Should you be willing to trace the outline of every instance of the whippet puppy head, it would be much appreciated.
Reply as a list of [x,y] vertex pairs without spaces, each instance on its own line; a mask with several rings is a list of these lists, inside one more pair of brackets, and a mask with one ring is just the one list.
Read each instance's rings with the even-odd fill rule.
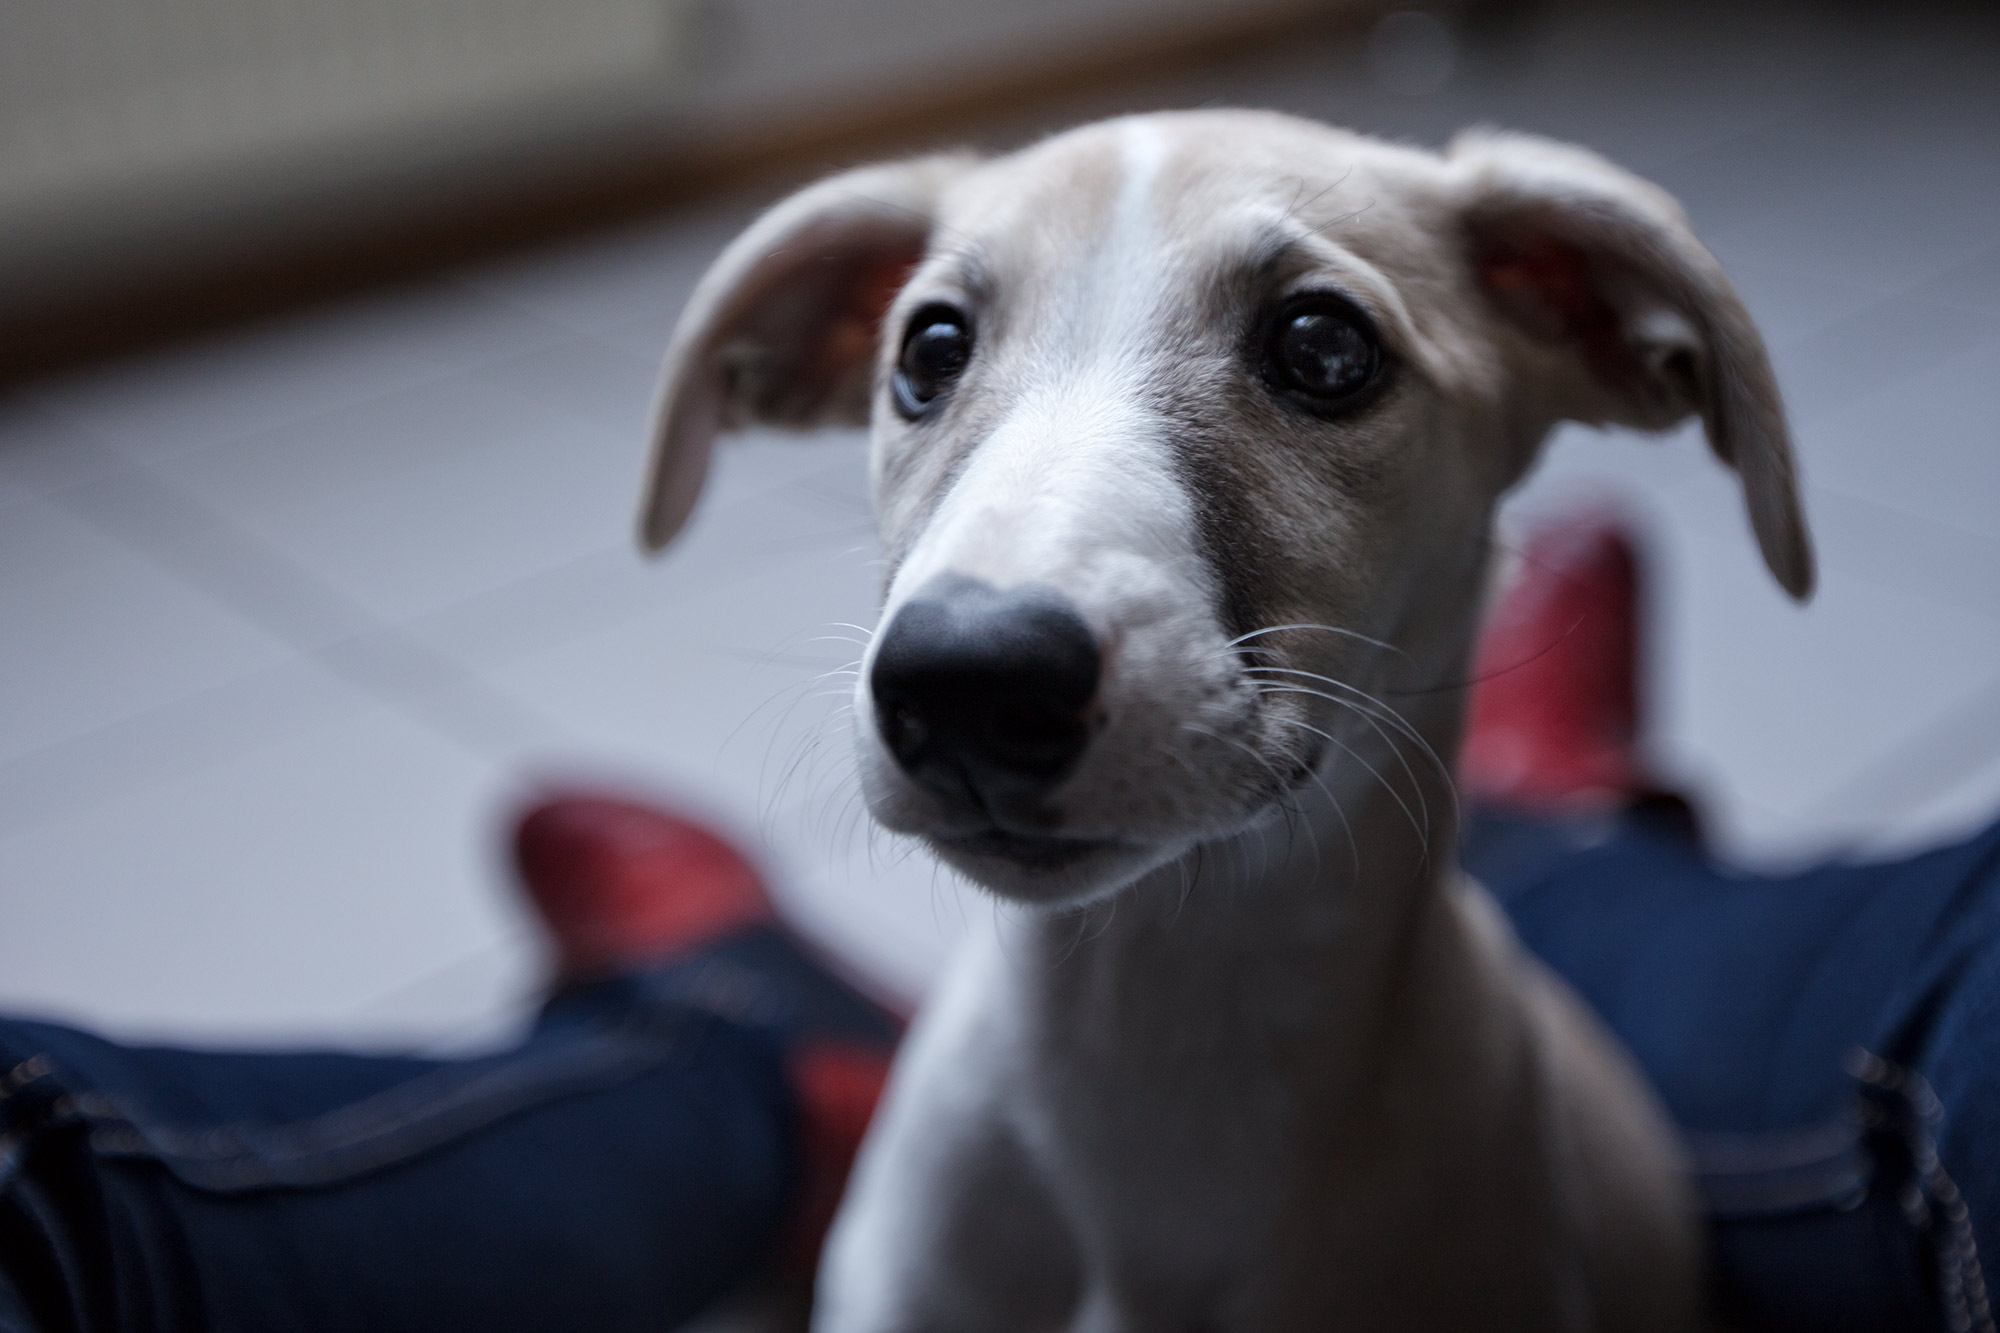
[[1069,905],[1104,895],[1199,844],[1245,830],[1385,718],[1366,701],[1387,682],[1450,690],[1464,666],[1495,504],[1561,419],[1662,429],[1699,415],[1716,454],[1740,474],[1763,558],[1788,592],[1805,598],[1815,577],[1786,431],[1766,354],[1741,303],[1668,196],[1590,154],[1528,137],[1472,133],[1433,155],[1271,113],[1211,111],[1132,117],[1084,127],[998,159],[944,156],[857,170],[815,184],[771,210],[728,249],[696,290],[668,351],[642,535],[650,549],[669,542],[693,506],[717,431],[749,422],[805,427],[873,421],[872,479],[888,571],[881,620],[857,688],[861,774],[872,812],[997,894]]

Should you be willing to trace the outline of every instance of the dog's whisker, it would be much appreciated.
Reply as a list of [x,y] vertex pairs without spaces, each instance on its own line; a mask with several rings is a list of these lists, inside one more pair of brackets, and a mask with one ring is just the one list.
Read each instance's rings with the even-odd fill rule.
[[[1356,701],[1292,685],[1273,685],[1260,688],[1259,695],[1292,694],[1317,698],[1348,710],[1366,721],[1387,746],[1412,784],[1412,788],[1425,811],[1425,821],[1428,826],[1428,810],[1427,785],[1419,781],[1393,736],[1383,731],[1372,714]],[[1462,821],[1463,816],[1454,779],[1438,760],[1434,752],[1421,737],[1414,737],[1420,748],[1438,768],[1454,823]]]
[[1421,820],[1394,785],[1359,752],[1335,736],[1300,719],[1276,716],[1275,721],[1302,729],[1318,736],[1335,746],[1359,763],[1395,802],[1402,811],[1422,844],[1424,862],[1428,861],[1429,847],[1429,823],[1427,815]]
[[[791,786],[802,772],[819,773],[815,766],[826,751],[824,740],[828,724],[845,724],[852,711],[852,690],[815,690],[813,686],[858,667],[858,661],[847,667],[836,668],[782,688],[753,715],[790,693],[794,696],[779,715],[769,719],[770,732],[759,774],[756,799],[760,826],[767,836],[775,836],[781,811]],[[777,762],[776,754],[790,720],[800,706],[810,700],[828,700],[840,703],[807,728],[791,738],[780,776],[774,783],[769,776]],[[801,829],[817,841],[824,832],[823,816],[830,796],[815,810],[809,806],[800,810]],[[751,719],[747,719],[725,738],[724,746],[731,745]]]
[[[864,826],[873,829],[873,825],[864,825],[866,810],[858,783],[850,781],[842,784],[844,796],[839,810],[834,819],[836,844],[845,855],[851,855],[855,836]],[[873,864],[874,840],[872,836],[867,841],[871,871],[875,868]]]
[[1225,649],[1236,648],[1254,639],[1283,632],[1298,631],[1323,632],[1354,639],[1385,651],[1391,652],[1410,661],[1408,652],[1393,644],[1346,628],[1311,622],[1299,622],[1269,626],[1247,632],[1227,642]]
[[[725,750],[753,723],[760,720],[760,715],[795,692],[803,692],[810,688],[811,682],[795,680],[779,687],[751,710],[723,739],[718,748]],[[786,711],[774,719],[764,718],[764,720],[780,726],[791,709],[796,707],[799,700],[794,698],[786,707]]]
[[1329,685],[1352,693],[1357,699],[1337,697],[1299,685],[1259,685],[1260,692],[1289,692],[1318,697],[1387,723],[1416,745],[1444,781],[1453,804],[1454,816],[1458,813],[1455,775],[1419,730],[1397,710],[1357,687],[1314,673],[1284,668],[1248,668],[1253,671],[1276,672],[1319,680]]
[[[788,760],[777,782],[767,788],[760,776],[759,803],[775,819],[794,777],[819,748],[819,733],[815,730],[793,738]],[[767,749],[765,772],[770,767],[771,754]]]
[[[1430,819],[1424,785],[1404,755],[1401,747],[1370,711],[1349,700],[1331,700],[1346,707],[1365,722],[1385,744],[1409,780],[1424,815],[1425,835],[1427,841]],[[1301,687],[1289,685],[1260,686],[1259,696],[1282,694],[1307,693],[1326,699],[1315,691],[1306,691]]]
[[[1369,726],[1384,743],[1410,782],[1422,816],[1422,826],[1420,833],[1427,845],[1429,841],[1430,817],[1425,789],[1394,738],[1366,710],[1350,700],[1328,696],[1296,686],[1277,685],[1260,688],[1259,695],[1304,694],[1325,699],[1356,714]],[[1297,719],[1278,716],[1273,720],[1294,725],[1305,725]],[[1317,734],[1326,735],[1315,728],[1308,728]],[[1455,797],[1453,808],[1456,817]]]
[[[1360,877],[1361,869],[1358,845],[1352,826],[1338,798],[1316,771],[1311,774],[1311,779],[1326,799],[1335,816],[1341,824],[1349,845],[1353,876],[1357,881]],[[1318,847],[1315,841],[1316,857]]]
[[1370,705],[1382,719],[1389,722],[1414,741],[1425,743],[1421,733],[1400,711],[1380,698],[1346,681],[1294,667],[1266,666],[1252,666],[1243,668],[1247,672],[1287,675],[1317,681],[1352,694]]
[[[1304,828],[1312,854],[1312,868],[1315,876],[1323,865],[1323,858],[1314,822],[1300,806],[1287,811],[1285,821],[1287,836],[1286,856],[1288,861],[1295,846],[1299,829]],[[1268,837],[1263,838],[1267,874],[1269,860]],[[1314,782],[1319,782],[1317,774],[1312,774]]]
[[1282,793],[1291,786],[1271,762],[1254,748],[1238,738],[1203,727],[1197,723],[1183,719],[1178,725],[1182,728],[1234,746],[1265,768],[1272,778],[1274,795]]
[[[768,732],[761,761],[758,766],[757,804],[766,825],[774,828],[785,785],[785,778],[802,762],[812,743],[814,730],[787,734],[783,725],[806,699],[802,696],[789,705],[784,714]],[[780,778],[773,784],[771,773],[778,764],[778,756],[781,745],[785,756]]]
[[844,643],[864,648],[868,647],[868,641],[859,639],[846,635],[816,635],[802,641],[806,643]]
[[1161,741],[1155,741],[1150,748],[1155,753],[1161,755],[1179,766],[1192,780],[1202,781],[1203,777],[1187,758],[1174,747]]

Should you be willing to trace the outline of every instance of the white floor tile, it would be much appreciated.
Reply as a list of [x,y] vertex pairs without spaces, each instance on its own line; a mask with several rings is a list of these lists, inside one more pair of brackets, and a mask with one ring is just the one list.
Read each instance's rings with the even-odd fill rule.
[[1992,824],[2000,814],[2000,754],[1989,748],[1986,763],[1934,789],[1898,811],[1896,819],[1867,826],[1854,851],[1868,857],[1892,858],[1909,855],[1965,838]]
[[542,651],[749,579],[812,550],[835,555],[872,540],[872,527],[838,502],[815,493],[809,480],[731,499],[725,493],[707,496],[687,531],[663,554],[649,560],[628,540],[541,574],[447,607],[411,623],[411,631],[469,666],[483,668]]
[[1809,463],[1822,426],[1837,419],[1843,410],[1871,396],[1894,389],[1904,378],[1922,379],[1935,369],[1964,358],[1972,350],[2000,343],[2000,317],[1901,296],[1885,299],[1801,339],[1778,347],[1773,357],[1782,390]]
[[0,398],[0,500],[25,495],[34,495],[102,476],[126,466],[124,457],[21,394]]
[[1858,316],[1884,300],[1883,292],[1824,273],[1803,273],[1791,269],[1770,267],[1753,261],[1733,262],[1722,255],[1731,281],[1746,304],[1768,348],[1781,352]]
[[352,1035],[347,1017],[374,998],[506,938],[518,928],[518,912],[498,888],[488,806],[500,785],[492,771],[391,712],[365,707],[309,731],[175,781],[105,803],[80,816],[0,839],[0,1008],[54,1014],[127,1033],[150,1032],[235,1040],[283,1040]]
[[[679,315],[679,309],[656,310],[600,335],[607,343],[656,367],[662,364],[664,354]],[[708,257],[711,261],[716,255],[712,253]]]
[[291,655],[285,645],[198,590],[31,498],[7,506],[9,559],[0,577],[0,624],[8,627],[0,662],[0,759],[12,758],[79,736],[174,700],[271,667]]
[[1601,430],[1570,423],[1553,433],[1535,467],[1502,502],[1500,531],[1511,539],[1537,520],[1587,503],[1598,492],[1611,501],[1638,495],[1642,501],[1694,479],[1710,479],[1724,471],[1693,423],[1667,434],[1651,435],[1620,429]]
[[722,438],[717,447],[703,506],[722,505],[743,497],[794,485],[814,494],[839,493],[846,513],[864,521],[870,517],[866,473],[867,444],[865,431],[833,430],[804,433],[759,430]]
[[1859,577],[1893,585],[1981,616],[2000,620],[2000,530],[1981,534],[1869,499],[1822,487],[1812,487],[1807,492],[1807,513],[1816,537],[1826,578]]
[[[1657,663],[1654,702],[1659,748],[1671,771],[1688,776],[1721,808],[1743,801],[1802,820],[1823,800],[1896,751],[1900,742],[1972,702],[2000,663],[2000,620],[1977,616],[1895,585],[1842,572],[1826,579],[1809,607],[1793,607],[1765,576],[1741,520],[1715,521],[1711,503],[1696,512],[1684,509],[1667,528],[1653,661]],[[1820,834],[1836,845],[1851,840],[1852,828],[1820,826]],[[1737,846],[1754,848],[1756,830],[1736,825]]]
[[871,623],[876,576],[864,557],[835,555],[796,561],[609,630],[494,669],[492,678],[584,742],[617,759],[659,763],[683,785],[720,782],[737,808],[755,811],[778,782],[793,747],[838,703],[809,696],[840,687],[836,679],[815,686],[812,678],[858,658],[857,635],[839,622]]
[[[1941,63],[1935,53],[1913,52],[1897,68],[1847,86],[1829,85],[1825,98],[1769,126],[1752,130],[1674,163],[1662,182],[1686,199],[1697,222],[1725,259],[1745,259],[1839,277],[1886,291],[1899,291],[1937,277],[1991,250],[1993,209],[2000,205],[2000,168],[1989,148],[2000,128],[2000,108],[1984,90],[1985,77],[1963,63]],[[2000,40],[1990,28],[1967,42],[1966,58],[1982,53],[1989,64]]]
[[123,554],[115,544],[61,507],[23,493],[0,503],[0,586],[23,586],[61,576],[71,571]]
[[458,284],[578,332],[604,334],[643,320],[671,319],[679,310],[712,257],[752,219],[765,200],[747,195],[741,199],[713,201],[688,212],[597,239],[564,245],[546,252],[483,267],[455,276]]
[[2000,340],[1983,342],[1955,356],[1947,356],[1856,403],[1852,409],[1816,425],[1803,436],[1805,462],[1815,484],[1936,521],[1957,525],[1971,535],[1992,539],[2000,504]]
[[562,340],[568,331],[493,298],[440,282],[209,340],[144,360],[116,365],[49,386],[34,395],[39,402],[93,436],[141,457],[155,457],[251,434],[451,375]]
[[1851,24],[1830,22],[1825,15],[1774,7],[1711,4],[1663,9],[1577,5],[1486,13],[1460,26],[1455,77],[1427,97],[1385,91],[1370,79],[1365,58],[1339,44],[1302,42],[1287,54],[1266,54],[1212,77],[1193,90],[1167,89],[1153,104],[1217,103],[1274,106],[1375,134],[1439,145],[1467,125],[1488,124],[1570,139],[1645,173],[1799,112],[1848,89],[1854,76],[1880,75],[1879,62],[1854,40]]
[[1943,274],[1913,291],[1912,296],[1939,304],[1957,305],[1991,315],[2000,316],[2000,244],[1981,255]]
[[367,697],[310,659],[293,658],[268,669],[226,681],[59,742],[0,761],[0,839],[65,818],[84,817],[101,805],[187,776],[365,706]]
[[405,619],[538,573],[597,550],[630,528],[644,443],[491,385],[453,378],[159,463],[161,472],[263,543],[284,554],[370,613],[391,621]]
[[365,632],[378,623],[375,617],[280,550],[271,547],[144,465],[132,465],[112,474],[52,493],[50,500],[160,568],[171,572],[295,648],[308,652]]
[[1876,855],[1915,849],[1963,834],[2000,818],[2000,664],[1988,663],[1991,674],[1985,687],[1959,702],[1928,725],[1901,736],[1892,751],[1817,800],[1805,814],[1821,830],[1836,830],[1828,845],[1852,844],[1857,850]]
[[626,440],[645,439],[659,375],[658,358],[641,356],[598,338],[578,337],[554,345],[525,352],[474,372],[471,378],[521,394],[594,423]]

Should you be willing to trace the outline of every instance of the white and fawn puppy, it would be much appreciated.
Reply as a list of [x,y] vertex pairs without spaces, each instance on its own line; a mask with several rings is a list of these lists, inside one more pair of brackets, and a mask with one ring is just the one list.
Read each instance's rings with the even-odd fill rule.
[[1635,1069],[1578,1000],[1523,952],[1485,892],[1457,870],[1451,773],[1496,504],[1562,419],[1662,429],[1698,414],[1716,454],[1739,474],[1765,562],[1801,598],[1815,578],[1782,409],[1764,348],[1737,295],[1668,196],[1586,152],[1529,137],[1471,133],[1434,155],[1272,113],[1208,111],[1125,118],[1079,128],[1005,157],[940,156],[850,171],[784,200],[727,249],[693,294],[667,355],[642,537],[654,549],[673,538],[697,498],[715,434],[738,424],[873,424],[872,481],[888,576],[856,695],[861,779],[874,817],[1019,909],[967,943],[912,1029],[825,1253],[814,1327],[830,1332],[1681,1329],[1705,1323],[1702,1227],[1668,1127]]

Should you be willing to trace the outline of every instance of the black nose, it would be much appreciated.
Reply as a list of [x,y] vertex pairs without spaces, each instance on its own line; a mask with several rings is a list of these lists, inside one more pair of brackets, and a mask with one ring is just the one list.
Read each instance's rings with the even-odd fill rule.
[[1032,586],[1003,591],[961,576],[940,576],[899,610],[881,636],[870,678],[878,725],[885,744],[911,778],[941,794],[983,806],[988,798],[1029,795],[1050,787],[1074,766],[1089,740],[1088,708],[1099,684],[1100,656],[1095,637],[1067,600],[1052,589]]

